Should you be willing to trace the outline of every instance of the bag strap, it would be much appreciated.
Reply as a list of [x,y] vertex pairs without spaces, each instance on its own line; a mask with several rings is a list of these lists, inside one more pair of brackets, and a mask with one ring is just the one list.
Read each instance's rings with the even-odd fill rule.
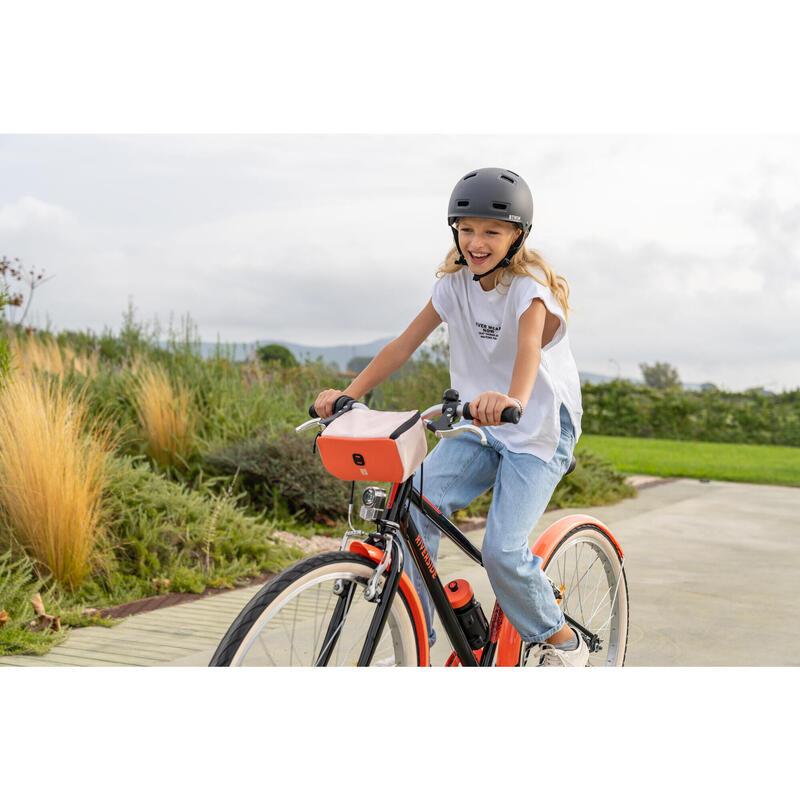
[[420,414],[417,410],[413,415],[390,434],[389,439],[396,439],[406,431],[413,427],[420,418]]

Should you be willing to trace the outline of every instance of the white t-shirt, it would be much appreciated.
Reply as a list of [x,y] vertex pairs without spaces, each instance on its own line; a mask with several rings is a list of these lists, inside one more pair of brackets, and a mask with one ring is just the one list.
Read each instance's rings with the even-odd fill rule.
[[509,392],[516,357],[519,318],[535,298],[541,298],[548,310],[560,320],[560,325],[552,340],[542,349],[541,361],[532,393],[519,423],[491,427],[491,434],[514,452],[528,452],[548,462],[555,454],[560,436],[559,410],[563,402],[575,427],[575,439],[579,438],[582,409],[579,376],[569,343],[564,312],[550,288],[527,276],[514,276],[509,286],[485,292],[466,267],[437,279],[432,291],[432,303],[437,313],[448,326],[450,342],[450,370],[452,387],[457,390],[461,401],[470,401],[485,391]]

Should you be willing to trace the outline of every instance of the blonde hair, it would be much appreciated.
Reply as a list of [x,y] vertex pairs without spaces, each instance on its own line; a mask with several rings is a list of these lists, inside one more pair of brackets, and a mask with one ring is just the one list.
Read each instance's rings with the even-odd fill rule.
[[[564,311],[565,319],[569,321],[569,314],[572,309],[568,303],[568,299],[570,291],[567,280],[562,276],[557,274],[541,255],[536,251],[528,248],[523,244],[513,256],[508,267],[499,268],[496,286],[500,292],[500,287],[509,287],[514,276],[530,276],[539,283],[551,290]],[[436,277],[440,278],[446,274],[455,273],[465,267],[456,263],[459,258],[459,252],[454,245],[447,254],[443,263],[437,270]],[[538,269],[544,276],[544,280],[535,273]],[[503,281],[508,276],[508,282]]]

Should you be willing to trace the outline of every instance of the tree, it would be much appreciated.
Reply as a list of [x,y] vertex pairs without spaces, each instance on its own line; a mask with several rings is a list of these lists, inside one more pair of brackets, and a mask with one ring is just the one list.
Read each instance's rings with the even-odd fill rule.
[[278,361],[282,367],[288,367],[297,366],[297,361],[291,352],[284,346],[276,344],[269,344],[257,348],[256,352],[257,356],[262,363],[266,364],[272,361]]
[[372,361],[372,357],[368,356],[353,356],[348,362],[346,368],[348,372],[359,373]]
[[658,389],[681,388],[681,384],[677,369],[667,363],[657,362],[652,365],[641,363],[639,365],[644,380],[647,386]]

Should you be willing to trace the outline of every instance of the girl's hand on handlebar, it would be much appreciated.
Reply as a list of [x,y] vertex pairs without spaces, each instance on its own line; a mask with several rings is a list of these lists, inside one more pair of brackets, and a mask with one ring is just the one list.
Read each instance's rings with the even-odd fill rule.
[[320,392],[317,398],[314,402],[313,406],[320,418],[327,418],[333,414],[333,406],[338,397],[345,395],[345,392],[332,389],[328,389]]
[[469,409],[474,419],[473,423],[477,426],[495,426],[507,424],[500,419],[503,410],[509,406],[518,407],[517,401],[504,394],[494,391],[489,391],[476,396],[469,404]]

